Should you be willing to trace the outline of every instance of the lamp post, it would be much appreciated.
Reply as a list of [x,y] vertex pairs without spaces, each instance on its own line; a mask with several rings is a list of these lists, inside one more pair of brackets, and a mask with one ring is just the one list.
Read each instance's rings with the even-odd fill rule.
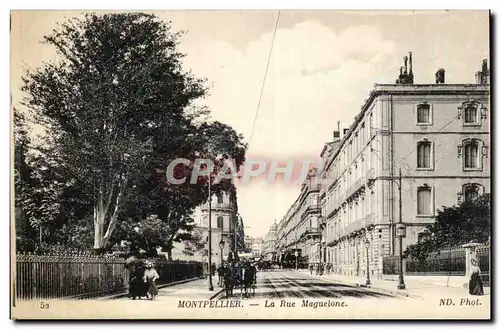
[[368,239],[368,237],[366,237],[365,242],[366,251],[367,255],[366,257],[367,265],[367,271],[366,284],[367,286],[371,285],[370,277],[369,260],[369,252],[370,242]]
[[399,238],[399,278],[398,289],[402,290],[406,289],[404,280],[403,267],[403,250],[402,241],[406,234],[406,229],[404,224],[402,220],[402,178],[401,167],[399,171],[398,190],[399,188],[399,221],[396,227],[396,234]]
[[219,245],[221,252],[221,267],[223,263],[223,253],[225,242],[221,237],[220,243],[219,241]]
[[212,262],[211,258],[212,250],[212,235],[211,214],[211,200],[212,202],[211,193],[211,176],[209,173],[208,180],[208,246],[208,259],[209,281],[209,291],[213,291],[212,274]]

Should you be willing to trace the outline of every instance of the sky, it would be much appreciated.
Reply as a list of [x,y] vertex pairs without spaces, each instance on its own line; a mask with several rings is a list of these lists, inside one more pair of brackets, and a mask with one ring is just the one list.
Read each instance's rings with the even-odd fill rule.
[[[404,12],[320,11],[281,11],[260,106],[247,156],[279,160],[318,157],[325,143],[331,140],[338,121],[344,129],[351,124],[375,83],[394,83],[403,62],[402,57],[412,50],[415,80],[417,84],[433,83],[436,69],[445,68],[447,83],[474,83],[474,73],[480,69],[481,60],[489,58],[489,13],[485,11],[408,11]],[[221,121],[231,126],[248,141],[251,134],[278,12],[274,11],[161,11],[154,14],[172,23],[173,31],[186,30],[179,49],[186,54],[183,67],[199,77],[207,78],[211,86],[210,93],[201,103],[210,107],[212,119]],[[61,21],[82,14],[78,12],[33,11],[12,13],[11,32],[11,92],[13,105],[18,104],[22,97],[19,88],[24,70],[54,59],[55,51],[39,41]],[[258,180],[246,185],[238,185],[238,206],[245,223],[246,235],[264,237],[274,220],[279,221],[298,196],[300,186],[283,183],[274,183]]]

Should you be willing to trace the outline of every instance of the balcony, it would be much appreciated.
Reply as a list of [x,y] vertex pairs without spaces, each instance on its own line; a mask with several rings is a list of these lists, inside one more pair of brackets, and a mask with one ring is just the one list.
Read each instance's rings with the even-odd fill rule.
[[309,228],[304,232],[304,236],[307,237],[312,237],[319,236],[319,229],[317,228]]
[[[234,206],[231,204],[226,203],[222,203],[212,202],[211,205],[211,209],[214,210],[219,210],[234,211]],[[201,205],[201,210],[204,211],[208,211],[208,203],[205,203]]]
[[347,199],[351,197],[356,193],[363,188],[364,188],[366,179],[365,177],[361,177],[359,178],[351,184],[351,185],[347,190],[345,194],[345,198]]
[[300,214],[300,218],[303,219],[308,215],[312,213],[322,212],[321,211],[321,205],[315,204],[308,204],[304,211]]
[[369,183],[373,181],[374,179],[375,181],[375,168],[371,168],[366,174],[366,182]]
[[375,224],[375,214],[373,213],[369,213],[371,214],[368,214],[364,217],[353,222],[345,227],[344,230],[343,234],[347,235],[358,231],[363,230]]

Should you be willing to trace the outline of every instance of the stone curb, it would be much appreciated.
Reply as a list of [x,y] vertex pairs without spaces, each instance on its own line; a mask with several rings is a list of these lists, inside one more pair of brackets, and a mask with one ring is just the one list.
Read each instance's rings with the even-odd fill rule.
[[224,292],[224,288],[221,289],[221,290],[216,293],[212,296],[211,296],[209,300],[213,300],[214,299],[222,293]]
[[391,294],[394,295],[402,296],[417,299],[423,299],[422,297],[417,295],[406,293],[407,292],[397,291],[393,290],[384,288],[374,287],[370,285],[362,284],[356,284],[357,287],[361,287],[373,290]]
[[[160,289],[171,286],[173,286],[198,280],[202,280],[203,278],[196,277],[196,278],[187,279],[175,282],[173,282],[165,284],[158,285],[157,288]],[[124,293],[97,298],[98,300],[102,300],[117,299],[122,298],[128,296],[129,292],[125,292],[127,293]]]
[[[423,299],[421,296],[407,293],[405,292],[392,290],[390,289],[375,287],[371,285],[362,284],[353,282],[343,281],[339,279],[331,278],[331,280],[332,280],[343,283],[351,284],[357,287],[360,287],[369,289],[381,292],[388,293],[394,295],[407,297],[417,299]],[[330,281],[328,277],[321,276],[321,279],[328,281]]]

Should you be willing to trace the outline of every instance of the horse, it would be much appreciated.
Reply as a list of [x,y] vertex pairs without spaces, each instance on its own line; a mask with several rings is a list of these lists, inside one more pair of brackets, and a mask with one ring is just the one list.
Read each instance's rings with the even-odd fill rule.
[[235,267],[229,266],[225,266],[223,269],[222,274],[223,272],[223,278],[224,286],[226,294],[226,298],[232,297],[234,288],[237,282],[237,270]]

